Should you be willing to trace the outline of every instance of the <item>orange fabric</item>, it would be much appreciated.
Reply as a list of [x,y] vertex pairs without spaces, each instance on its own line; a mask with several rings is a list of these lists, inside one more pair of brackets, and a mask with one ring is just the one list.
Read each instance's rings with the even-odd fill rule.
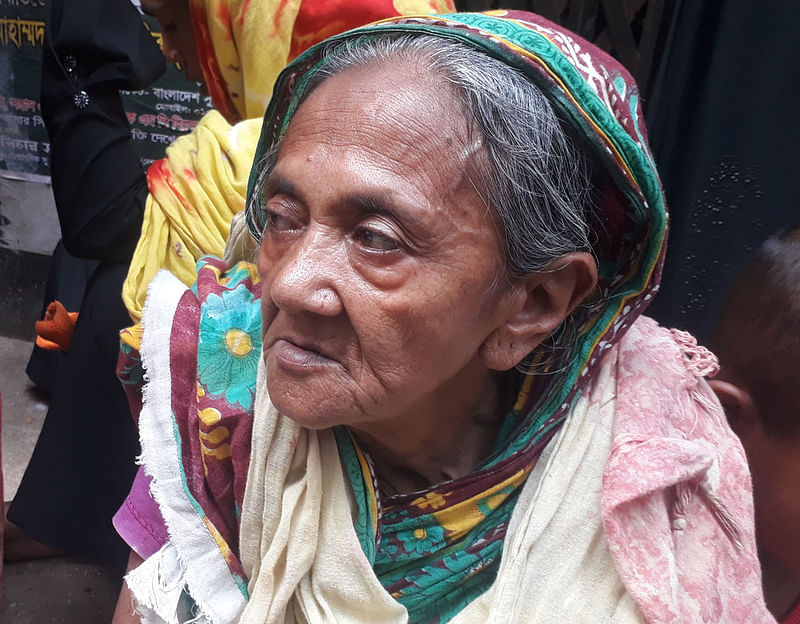
[[43,349],[68,351],[74,329],[78,316],[78,312],[68,312],[61,302],[53,301],[48,305],[44,320],[35,322],[36,340],[36,345]]

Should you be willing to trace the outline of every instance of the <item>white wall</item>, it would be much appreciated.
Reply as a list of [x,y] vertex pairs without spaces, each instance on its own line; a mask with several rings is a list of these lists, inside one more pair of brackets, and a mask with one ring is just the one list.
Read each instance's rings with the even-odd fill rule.
[[48,183],[11,179],[0,177],[0,213],[5,219],[0,220],[0,224],[9,221],[0,227],[0,236],[6,241],[3,245],[13,250],[50,255],[60,237],[60,230],[50,184]]

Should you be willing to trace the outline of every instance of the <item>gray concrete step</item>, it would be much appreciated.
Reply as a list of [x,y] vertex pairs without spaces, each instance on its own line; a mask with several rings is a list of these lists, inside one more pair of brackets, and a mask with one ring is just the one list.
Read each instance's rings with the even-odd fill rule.
[[[5,565],[2,602],[0,600],[0,621],[4,624],[41,624],[46,623],[79,624],[107,623],[111,620],[121,580],[121,571],[78,557],[60,557]],[[47,405],[33,390],[24,370],[31,351],[31,342],[0,336],[0,390],[3,400],[2,451],[5,498],[10,499],[16,491],[35,444],[47,410]]]

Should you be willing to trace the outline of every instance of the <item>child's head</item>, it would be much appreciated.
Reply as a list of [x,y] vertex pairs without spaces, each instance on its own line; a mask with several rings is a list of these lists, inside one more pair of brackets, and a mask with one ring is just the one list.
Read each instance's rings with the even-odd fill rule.
[[725,410],[731,426],[740,438],[747,454],[753,478],[759,548],[785,566],[800,571],[800,226],[771,237],[764,243],[733,284],[712,338],[712,347],[720,359],[721,372],[711,383]]

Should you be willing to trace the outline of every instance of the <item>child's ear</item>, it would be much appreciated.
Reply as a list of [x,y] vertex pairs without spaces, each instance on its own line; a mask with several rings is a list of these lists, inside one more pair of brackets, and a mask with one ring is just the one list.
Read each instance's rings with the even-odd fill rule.
[[750,393],[743,386],[719,379],[709,379],[708,383],[717,396],[726,414],[729,423],[734,432],[741,438],[748,436],[759,424],[757,407]]

